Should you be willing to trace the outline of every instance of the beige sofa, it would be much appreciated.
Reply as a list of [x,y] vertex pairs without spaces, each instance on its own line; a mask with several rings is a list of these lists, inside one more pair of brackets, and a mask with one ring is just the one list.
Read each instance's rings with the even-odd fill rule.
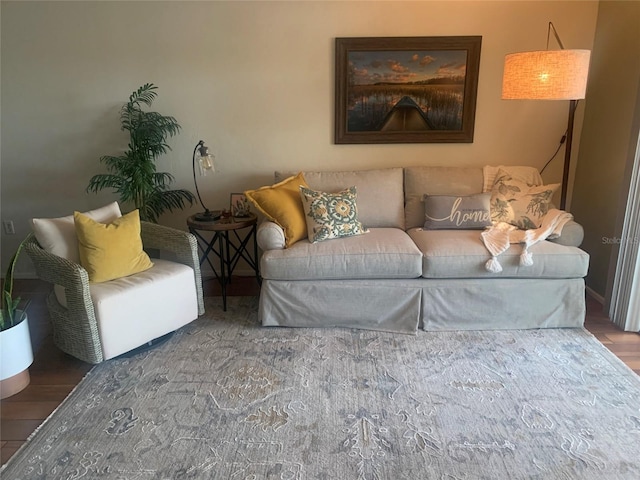
[[[368,234],[312,243],[304,239],[284,249],[284,233],[278,225],[265,220],[258,228],[258,241],[263,252],[260,263],[263,280],[259,310],[260,321],[266,326],[319,327],[348,327],[410,333],[419,328],[428,330],[522,329],[582,326],[585,314],[584,281],[590,257],[579,248],[583,235],[582,227],[573,221],[563,227],[561,236],[554,241],[544,240],[529,248],[535,262],[529,266],[520,266],[521,245],[514,244],[500,256],[503,272],[491,274],[484,265],[491,256],[481,240],[481,230],[424,230],[423,195],[469,195],[481,192],[486,181],[482,168],[448,167],[407,167],[349,172],[303,172],[310,188],[332,192],[356,185],[359,220],[370,230]],[[275,173],[277,182],[287,175]]]

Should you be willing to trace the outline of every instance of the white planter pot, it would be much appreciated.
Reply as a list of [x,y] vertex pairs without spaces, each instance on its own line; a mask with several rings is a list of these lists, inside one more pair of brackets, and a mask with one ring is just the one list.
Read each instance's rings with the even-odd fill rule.
[[28,368],[33,362],[33,355],[28,322],[26,317],[22,322],[6,330],[0,332],[0,398],[5,398],[19,392],[28,385],[29,381]]

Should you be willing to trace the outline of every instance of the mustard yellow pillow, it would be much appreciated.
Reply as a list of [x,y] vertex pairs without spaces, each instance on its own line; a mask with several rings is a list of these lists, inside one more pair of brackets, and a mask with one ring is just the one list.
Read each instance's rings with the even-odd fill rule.
[[251,190],[244,192],[248,199],[269,219],[283,228],[285,235],[285,247],[289,247],[298,241],[307,238],[307,226],[299,190],[300,186],[308,187],[301,171],[296,175],[288,178],[274,185],[262,187],[256,190]]
[[79,212],[74,212],[74,222],[79,245],[80,263],[87,270],[90,282],[99,283],[134,274],[151,268],[153,264],[148,256],[143,250],[139,214],[137,209],[107,224],[100,223]]

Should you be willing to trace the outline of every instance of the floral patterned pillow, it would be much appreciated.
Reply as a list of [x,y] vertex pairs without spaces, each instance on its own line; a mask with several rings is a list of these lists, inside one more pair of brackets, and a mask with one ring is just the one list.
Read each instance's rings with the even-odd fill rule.
[[307,224],[308,239],[312,243],[337,238],[363,234],[367,231],[358,219],[356,201],[357,195],[355,186],[337,193],[328,193],[314,190],[300,185],[300,191]]
[[523,230],[538,228],[542,224],[542,220],[551,207],[551,200],[555,191],[559,188],[560,184],[533,186],[516,179],[503,170],[499,170],[492,190],[491,203],[491,217],[493,222],[504,222],[514,225]]

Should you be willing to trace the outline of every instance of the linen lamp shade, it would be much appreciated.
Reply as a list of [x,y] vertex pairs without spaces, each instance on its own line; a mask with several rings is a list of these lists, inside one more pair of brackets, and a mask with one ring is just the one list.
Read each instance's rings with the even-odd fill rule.
[[561,143],[566,140],[565,154],[560,205],[560,209],[564,210],[566,206],[572,138],[575,112],[578,100],[585,98],[591,51],[576,49],[565,50],[550,21],[548,35],[553,31],[562,50],[551,50],[524,52],[508,54],[505,58],[502,91],[502,99],[549,100],[569,100],[570,104],[567,131]]
[[550,50],[515,53],[506,55],[505,59],[502,92],[502,99],[564,100],[573,100],[585,98],[590,56],[590,50]]

